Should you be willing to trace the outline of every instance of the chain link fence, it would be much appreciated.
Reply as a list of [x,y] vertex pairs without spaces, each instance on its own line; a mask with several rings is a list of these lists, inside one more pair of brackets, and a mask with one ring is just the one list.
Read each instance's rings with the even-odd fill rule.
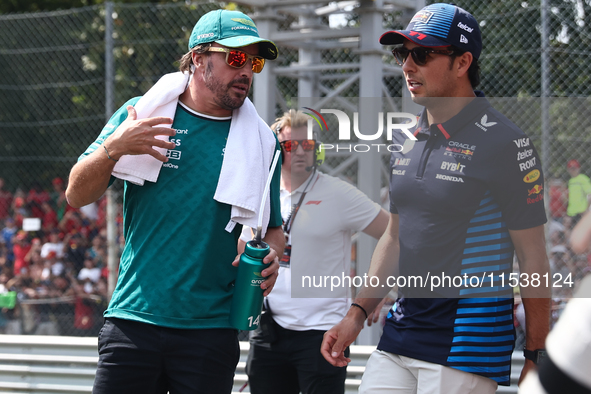
[[[2,225],[0,249],[0,290],[15,291],[0,296],[0,327],[7,333],[81,335],[96,335],[108,299],[106,261],[105,199],[80,211],[66,206],[63,193],[69,170],[78,157],[95,138],[109,115],[129,98],[143,94],[162,74],[175,71],[180,58],[187,50],[187,42],[194,23],[208,11],[233,4],[207,2],[160,4],[112,4],[88,7],[63,11],[0,16],[0,120],[0,218]],[[474,14],[481,26],[485,46],[480,61],[482,73],[481,89],[490,97],[509,98],[495,101],[499,109],[527,132],[540,153],[546,170],[547,208],[551,218],[549,246],[553,269],[572,272],[578,279],[589,270],[588,255],[574,255],[566,243],[572,225],[566,213],[569,175],[566,167],[569,160],[578,160],[581,174],[591,174],[590,146],[591,135],[588,131],[590,81],[591,76],[588,16],[591,8],[587,2],[568,2],[549,0],[543,13],[540,1],[515,1],[485,2],[473,0],[456,3]],[[355,74],[356,69],[335,69],[327,66],[359,62],[360,56],[352,45],[335,48],[327,45],[317,62],[328,67],[314,75],[321,97],[340,87],[339,98],[359,97],[359,79],[353,80],[345,87],[340,85]],[[276,78],[277,116],[293,106],[292,98],[298,97],[298,76],[284,72]],[[404,27],[414,12],[393,10],[384,14],[383,30]],[[383,80],[385,90],[393,99],[401,96],[403,81],[399,74],[388,73]],[[277,67],[286,67],[299,61],[298,49],[281,47]],[[279,32],[291,29],[298,20],[294,14],[282,13],[277,28]],[[355,27],[360,23],[354,9],[343,17],[343,26]],[[327,158],[327,166],[337,169],[348,157],[335,156]],[[356,164],[342,171],[344,177],[356,181]],[[382,60],[393,68],[397,67],[391,55]],[[117,196],[119,208],[116,223],[121,228],[120,200]],[[122,185],[117,181],[113,187],[119,197]],[[328,27],[329,17],[322,17],[320,22]]]

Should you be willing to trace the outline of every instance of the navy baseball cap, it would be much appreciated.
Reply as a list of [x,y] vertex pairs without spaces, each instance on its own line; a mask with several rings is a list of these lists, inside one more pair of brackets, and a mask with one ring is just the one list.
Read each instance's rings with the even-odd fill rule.
[[443,47],[454,46],[472,54],[474,58],[478,59],[482,49],[482,42],[480,29],[477,21],[470,13],[455,5],[442,3],[437,3],[425,7],[416,13],[405,30],[395,30],[384,33],[378,41],[383,45],[390,45],[401,44],[405,38],[421,46],[428,47]]
[[269,60],[273,60],[277,58],[278,52],[276,45],[271,41],[259,37],[258,30],[252,19],[242,12],[223,10],[222,9],[209,12],[201,17],[195,25],[191,34],[189,41],[189,50],[200,44],[214,42],[227,47],[234,48],[243,47],[252,44],[258,43],[259,47],[259,56]]

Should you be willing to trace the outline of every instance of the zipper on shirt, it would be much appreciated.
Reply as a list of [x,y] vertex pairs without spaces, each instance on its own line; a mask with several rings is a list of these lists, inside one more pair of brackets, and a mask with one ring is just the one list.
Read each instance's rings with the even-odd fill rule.
[[424,174],[427,163],[430,155],[435,145],[438,136],[438,132],[436,131],[435,127],[430,127],[430,133],[421,156],[416,176],[417,179],[422,179]]

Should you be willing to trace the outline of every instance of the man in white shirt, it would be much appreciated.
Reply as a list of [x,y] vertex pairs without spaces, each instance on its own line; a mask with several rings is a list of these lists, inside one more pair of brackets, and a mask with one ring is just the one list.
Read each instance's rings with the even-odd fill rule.
[[55,252],[56,258],[59,259],[63,258],[64,254],[64,245],[59,236],[59,229],[53,229],[50,233],[48,242],[44,243],[41,249],[41,254],[40,252],[42,258],[48,258],[49,252]]
[[[315,298],[292,298],[292,275],[297,284],[301,281],[299,273],[317,277],[329,275],[341,278],[350,275],[351,264],[351,235],[360,230],[377,239],[383,234],[389,219],[387,212],[352,185],[316,170],[321,153],[318,140],[308,139],[307,130],[308,117],[300,111],[289,110],[270,127],[277,133],[284,157],[281,180],[281,207],[286,237],[286,246],[274,291],[266,298],[265,305],[273,318],[268,325],[263,324],[251,337],[251,345],[247,366],[251,394],[297,393],[314,394],[343,393],[347,368],[333,367],[320,355],[320,346],[324,333],[342,318],[350,307],[350,288],[342,286],[328,294],[329,288],[306,288],[306,296]],[[251,237],[249,229],[242,232],[241,242],[248,241]]]

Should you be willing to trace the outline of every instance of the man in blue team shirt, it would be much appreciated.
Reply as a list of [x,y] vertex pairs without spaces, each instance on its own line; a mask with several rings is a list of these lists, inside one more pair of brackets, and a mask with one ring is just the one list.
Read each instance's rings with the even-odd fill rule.
[[[530,139],[517,127],[491,106],[482,93],[473,90],[479,83],[478,59],[482,46],[478,23],[471,14],[456,6],[440,3],[425,7],[414,16],[406,30],[386,32],[379,40],[384,45],[399,45],[392,51],[402,70],[413,101],[425,107],[414,132],[417,141],[407,140],[401,132],[392,141],[404,147],[391,156],[390,223],[374,252],[369,273],[385,283],[388,276],[407,279],[419,277],[431,284],[439,284],[434,278],[475,278],[482,286],[467,286],[466,279],[434,287],[430,293],[422,292],[418,285],[399,287],[402,293],[389,314],[377,350],[370,356],[359,393],[465,393],[493,394],[498,384],[509,385],[511,360],[515,340],[512,289],[507,283],[516,253],[522,277],[521,291],[526,312],[526,361],[522,376],[544,355],[544,341],[549,329],[550,291],[544,286],[530,286],[526,281],[548,272],[544,230],[543,178],[540,161]],[[365,319],[383,296],[371,288],[364,288],[343,320],[325,334],[321,352],[332,365],[345,366],[349,361],[342,352],[357,337]]]

